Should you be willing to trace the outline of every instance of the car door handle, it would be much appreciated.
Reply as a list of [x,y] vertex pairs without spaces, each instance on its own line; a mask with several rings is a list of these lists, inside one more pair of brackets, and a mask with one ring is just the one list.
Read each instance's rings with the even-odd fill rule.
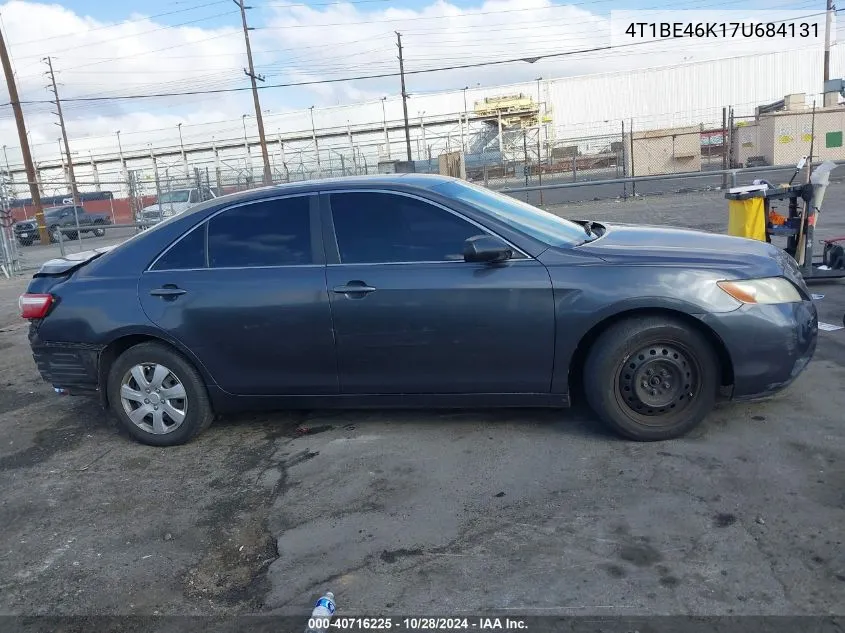
[[367,285],[363,282],[357,281],[351,281],[344,285],[333,287],[333,292],[340,294],[367,294],[376,291],[376,288]]
[[153,296],[157,296],[169,298],[174,298],[181,295],[185,294],[187,291],[183,289],[175,287],[164,287],[151,290],[149,294]]

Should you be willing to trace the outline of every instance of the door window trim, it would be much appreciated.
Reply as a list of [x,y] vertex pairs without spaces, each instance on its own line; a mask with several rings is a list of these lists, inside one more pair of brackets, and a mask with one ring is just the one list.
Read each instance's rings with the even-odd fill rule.
[[[300,192],[291,194],[274,196],[240,202],[218,209],[184,232],[161,252],[146,268],[142,273],[202,271],[203,270],[241,270],[260,269],[325,267],[325,258],[320,217],[319,196],[318,192]],[[208,233],[210,221],[220,214],[236,208],[255,204],[301,197],[309,197],[309,224],[311,247],[312,263],[306,264],[286,264],[259,266],[210,267]],[[205,266],[201,268],[186,268],[153,270],[154,265],[194,230],[204,230],[204,240]]]
[[332,235],[332,248],[331,259],[337,258],[337,262],[330,262],[328,244],[325,249],[327,265],[331,267],[348,266],[374,266],[428,264],[456,264],[467,263],[463,260],[419,260],[388,262],[342,262],[334,224],[331,202],[331,196],[335,194],[356,193],[375,193],[402,196],[420,201],[441,209],[481,230],[485,234],[498,238],[507,244],[520,257],[507,261],[516,263],[522,261],[535,259],[507,239],[476,221],[440,203],[416,194],[402,191],[374,188],[355,188],[351,189],[341,189],[325,190],[320,192],[320,198],[325,197],[325,205],[320,205],[325,217],[323,228],[324,236]]

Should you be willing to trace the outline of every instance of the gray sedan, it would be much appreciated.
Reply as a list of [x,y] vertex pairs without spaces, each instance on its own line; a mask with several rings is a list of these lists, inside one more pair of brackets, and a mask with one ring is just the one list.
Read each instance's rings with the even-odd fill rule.
[[185,443],[209,425],[216,413],[249,409],[339,407],[566,407],[580,391],[601,419],[628,439],[655,440],[677,437],[702,422],[718,397],[745,399],[769,395],[791,383],[807,365],[816,347],[818,314],[792,259],[768,243],[681,229],[570,221],[468,182],[435,176],[397,175],[316,181],[265,188],[205,201],[114,248],[47,263],[21,299],[22,317],[32,320],[30,339],[38,370],[62,394],[96,393],[134,439],[159,446]]

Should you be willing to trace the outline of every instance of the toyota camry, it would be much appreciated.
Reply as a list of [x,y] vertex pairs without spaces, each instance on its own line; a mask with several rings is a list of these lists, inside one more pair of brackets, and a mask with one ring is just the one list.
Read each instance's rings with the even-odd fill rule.
[[600,419],[625,438],[654,441],[680,436],[702,422],[719,397],[737,400],[767,396],[790,384],[810,362],[817,340],[817,311],[792,259],[771,244],[699,231],[565,219],[500,193],[452,178],[411,174],[337,179],[274,186],[208,200],[113,247],[50,260],[37,272],[20,300],[21,315],[30,321],[29,337],[35,362],[43,378],[62,394],[96,394],[131,437],[154,446],[185,443],[210,425],[217,414],[252,409],[351,407],[568,407],[574,394],[581,393]]

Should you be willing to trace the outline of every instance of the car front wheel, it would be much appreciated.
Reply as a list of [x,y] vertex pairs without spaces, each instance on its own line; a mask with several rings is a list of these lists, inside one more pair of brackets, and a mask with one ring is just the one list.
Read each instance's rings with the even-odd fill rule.
[[123,428],[134,438],[143,443],[156,446],[171,446],[185,443],[207,428],[213,420],[213,413],[202,378],[195,368],[182,356],[170,348],[160,343],[150,342],[140,344],[129,349],[116,359],[110,370],[108,380],[108,395],[111,408]]
[[638,441],[665,440],[681,436],[697,426],[713,408],[720,383],[719,362],[710,342],[697,330],[681,322],[659,317],[645,317],[625,320],[612,326],[602,334],[589,351],[585,367],[584,382],[588,403],[603,421],[622,436]]

